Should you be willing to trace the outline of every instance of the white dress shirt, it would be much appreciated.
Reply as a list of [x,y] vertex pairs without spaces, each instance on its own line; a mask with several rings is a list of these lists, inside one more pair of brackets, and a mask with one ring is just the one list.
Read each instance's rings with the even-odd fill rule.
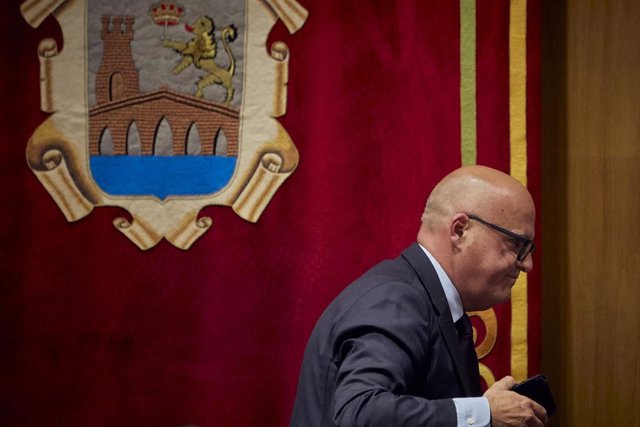
[[[458,427],[471,426],[483,427],[490,426],[491,416],[489,404],[486,397],[469,397],[465,398],[452,398],[456,409]],[[454,323],[461,318],[464,312],[459,294],[454,285],[439,263],[430,253],[427,249],[420,245],[434,267],[444,291]]]

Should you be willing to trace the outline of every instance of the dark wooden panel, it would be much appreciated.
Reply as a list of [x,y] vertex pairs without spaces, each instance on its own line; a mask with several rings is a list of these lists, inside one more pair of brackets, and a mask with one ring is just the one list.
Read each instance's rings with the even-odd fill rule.
[[561,426],[610,425],[640,425],[640,233],[640,24],[640,1],[598,1],[570,0],[566,2],[548,1],[543,2],[543,169],[543,354],[543,369],[550,377],[560,408],[553,425]]

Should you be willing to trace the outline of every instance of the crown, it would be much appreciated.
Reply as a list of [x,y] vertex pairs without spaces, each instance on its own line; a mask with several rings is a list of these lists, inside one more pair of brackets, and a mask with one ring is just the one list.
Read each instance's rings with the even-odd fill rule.
[[153,5],[149,11],[150,15],[156,24],[161,25],[176,25],[180,22],[180,18],[185,14],[184,8],[173,3],[168,3],[162,2],[154,6]]

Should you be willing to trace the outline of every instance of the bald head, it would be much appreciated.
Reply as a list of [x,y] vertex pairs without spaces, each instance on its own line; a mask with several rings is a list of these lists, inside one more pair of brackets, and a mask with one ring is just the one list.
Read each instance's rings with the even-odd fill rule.
[[497,170],[482,166],[474,165],[460,168],[449,174],[438,183],[429,196],[422,218],[423,224],[432,231],[441,226],[445,226],[449,220],[455,213],[462,212],[490,218],[496,218],[515,214],[521,211],[527,211],[534,215],[534,207],[533,202],[526,188],[511,176]]

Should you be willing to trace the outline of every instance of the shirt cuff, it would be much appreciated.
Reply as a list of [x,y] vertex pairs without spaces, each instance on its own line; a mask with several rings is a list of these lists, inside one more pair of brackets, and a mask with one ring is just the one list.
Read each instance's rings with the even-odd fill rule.
[[471,426],[478,427],[483,427],[490,426],[491,416],[489,404],[486,397],[477,397],[473,398],[452,398],[456,409],[457,417],[457,427],[467,427]]

